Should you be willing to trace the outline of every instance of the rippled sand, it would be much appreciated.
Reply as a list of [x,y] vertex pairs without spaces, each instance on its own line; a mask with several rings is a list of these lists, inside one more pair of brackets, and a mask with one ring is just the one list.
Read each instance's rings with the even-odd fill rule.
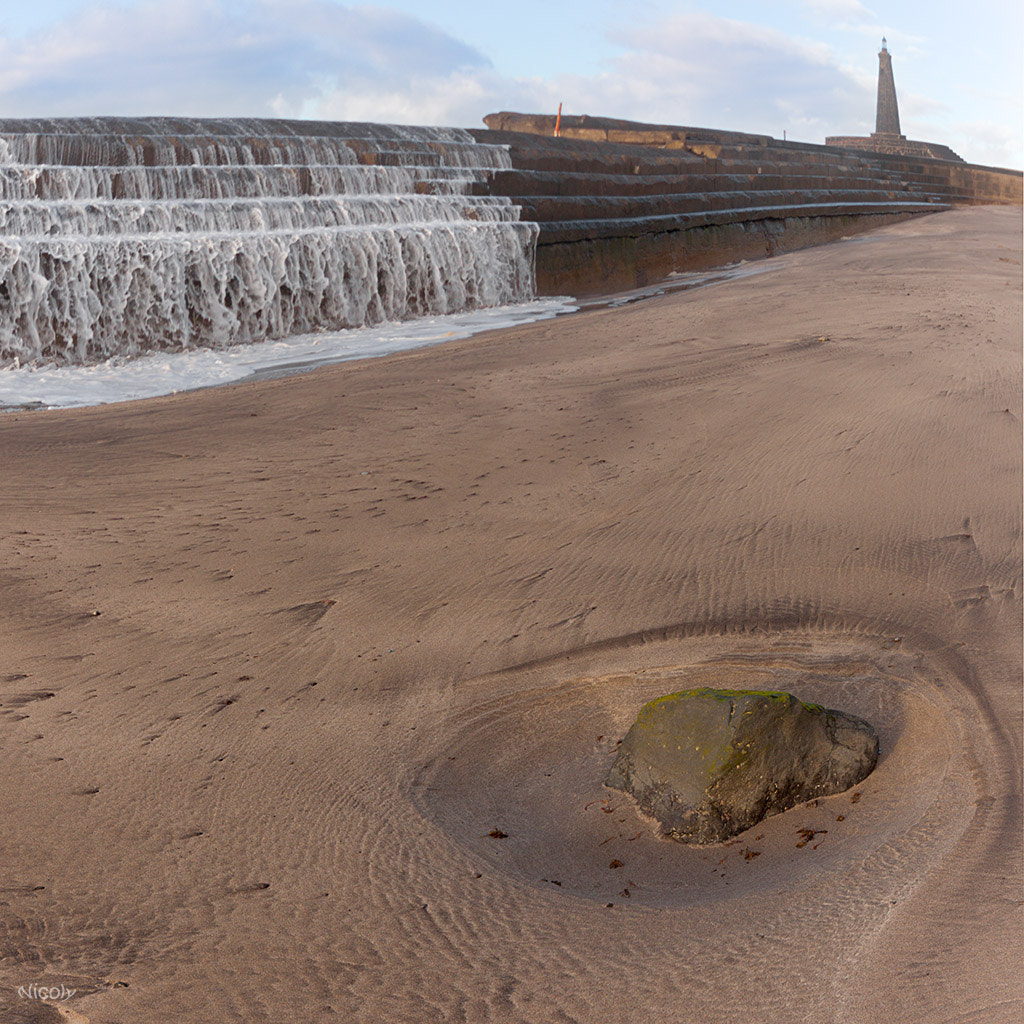
[[[0,418],[3,642],[0,646],[0,825],[2,829],[0,1015],[2,1021],[423,1022],[1017,1021],[1021,1011],[1021,251],[1019,210],[972,208],[906,222],[857,245],[844,243],[785,256],[773,273],[309,375],[107,408]],[[691,848],[657,838],[623,795],[601,787],[617,741],[647,698],[703,684],[781,688],[870,719],[882,738],[879,768],[855,790],[780,814],[723,847]],[[59,1010],[16,993],[31,983],[76,989]]]

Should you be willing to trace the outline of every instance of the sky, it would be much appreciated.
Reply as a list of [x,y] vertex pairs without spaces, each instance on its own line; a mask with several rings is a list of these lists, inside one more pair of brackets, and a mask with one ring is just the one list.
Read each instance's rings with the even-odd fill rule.
[[1006,0],[975,0],[969,5],[938,0],[753,0],[719,3],[689,0],[518,0],[512,4],[483,0],[392,0],[354,4],[331,0],[3,0],[0,10],[0,117],[99,115],[156,115],[298,117],[480,127],[485,114],[500,110],[579,114],[754,132],[821,144],[827,134],[866,135],[873,131],[879,48],[884,34],[892,57],[903,131],[908,137],[946,144],[971,163],[1024,168],[1024,5]]

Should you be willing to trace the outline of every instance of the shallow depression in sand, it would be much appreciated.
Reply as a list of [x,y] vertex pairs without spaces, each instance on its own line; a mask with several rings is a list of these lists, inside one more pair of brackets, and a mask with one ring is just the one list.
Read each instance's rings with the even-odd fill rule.
[[[788,889],[827,873],[842,887],[882,863],[908,883],[940,852],[934,845],[922,850],[912,834],[924,818],[940,813],[947,842],[959,835],[969,819],[975,793],[962,772],[950,770],[958,759],[954,719],[942,696],[941,681],[899,643],[860,645],[806,635],[791,644],[764,646],[721,637],[721,650],[693,661],[601,675],[573,675],[571,661],[563,663],[549,685],[530,685],[471,703],[448,719],[450,731],[410,786],[417,807],[491,873],[500,872],[565,895],[646,906],[689,905],[771,889]],[[659,837],[652,822],[640,816],[629,796],[602,786],[617,746],[643,703],[661,694],[701,685],[790,691],[802,699],[849,711],[872,722],[880,737],[880,760],[874,772],[857,788],[777,814],[723,845],[694,847]]]

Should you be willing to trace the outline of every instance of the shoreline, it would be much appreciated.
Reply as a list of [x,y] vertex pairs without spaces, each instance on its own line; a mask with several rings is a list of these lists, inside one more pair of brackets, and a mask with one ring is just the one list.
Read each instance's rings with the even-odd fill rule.
[[[421,317],[406,321],[273,340],[221,350],[202,348],[186,352],[156,352],[120,362],[70,366],[50,365],[0,368],[0,414],[108,405],[222,387],[244,382],[257,382],[309,372],[341,363],[380,358],[542,320],[569,316],[577,312],[616,307],[680,291],[703,288],[776,268],[771,259],[733,264],[705,271],[677,273],[656,284],[598,297],[540,296],[518,306],[482,308],[444,316]],[[214,364],[206,373],[219,373],[222,379],[188,385],[189,370],[174,371],[175,364],[190,361]],[[156,362],[164,362],[169,374],[179,373],[183,387],[138,379],[138,374]],[[365,350],[361,353],[309,355],[310,349],[350,340]],[[20,390],[26,395],[31,393],[69,396],[63,399],[3,401],[3,393]],[[83,401],[77,396],[98,388],[107,398]],[[105,372],[103,381],[90,383],[90,376]],[[240,363],[241,370],[229,370],[230,363]],[[378,334],[384,338],[374,349],[373,342]],[[59,379],[48,387],[44,381],[51,378]],[[22,373],[23,383],[10,378]],[[202,376],[200,367],[190,374]]]

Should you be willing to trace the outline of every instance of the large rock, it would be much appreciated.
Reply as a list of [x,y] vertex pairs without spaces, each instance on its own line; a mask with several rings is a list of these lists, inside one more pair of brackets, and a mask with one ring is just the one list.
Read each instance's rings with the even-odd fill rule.
[[605,785],[632,794],[644,813],[660,821],[664,834],[685,843],[716,843],[741,832],[767,817],[810,799],[842,792],[868,776],[878,760],[878,739],[871,725],[857,717],[802,702],[789,693],[701,688],[670,694],[645,705],[623,741]]

